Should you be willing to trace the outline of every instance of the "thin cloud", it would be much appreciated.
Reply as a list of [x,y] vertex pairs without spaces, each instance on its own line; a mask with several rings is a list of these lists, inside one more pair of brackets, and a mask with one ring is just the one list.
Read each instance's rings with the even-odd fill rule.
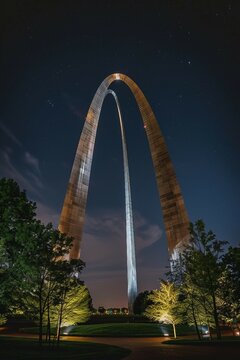
[[26,151],[24,154],[24,159],[25,163],[31,166],[33,170],[37,172],[40,175],[41,174],[39,164],[39,160],[31,154],[30,153]]
[[[82,276],[92,295],[95,306],[102,305],[106,307],[119,305],[123,306],[127,304],[127,267],[126,250],[125,227],[125,218],[123,210],[102,209],[93,215],[88,215],[86,218],[85,229],[82,244],[81,257],[86,263],[86,267],[83,272]],[[149,290],[158,287],[160,278],[164,272],[165,267],[164,244],[162,240],[162,230],[158,225],[151,222],[139,213],[134,213],[134,223],[138,287],[139,291]]]
[[[126,250],[125,227],[125,220],[122,211],[106,210],[98,213],[93,216],[88,215],[86,219],[85,230],[83,236],[81,256],[87,264],[87,268],[91,271],[97,268],[99,272],[107,267],[113,271],[125,269],[126,267]],[[136,254],[137,258],[142,264],[142,254],[155,243],[159,243],[162,236],[162,231],[158,225],[151,223],[140,214],[138,212],[134,217],[134,226],[135,236]],[[151,265],[156,266],[156,264]]]
[[[19,185],[26,190],[39,198],[43,197],[42,196],[40,191],[39,188],[43,188],[43,185],[39,177],[36,176],[36,175],[29,171],[25,171],[23,176],[22,170],[21,172],[14,164],[11,157],[12,153],[12,149],[8,148],[4,150],[0,150],[0,155],[1,165],[0,172],[1,176],[8,177],[13,179],[18,182]],[[28,174],[28,176],[25,175]]]
[[73,114],[79,118],[83,120],[84,120],[84,115],[82,111],[80,110],[78,105],[76,105],[74,99],[69,95],[63,92],[62,97],[67,106],[71,112]]
[[8,137],[9,138],[17,145],[20,147],[23,147],[22,143],[17,138],[10,130],[11,129],[8,129],[0,120],[0,128]]

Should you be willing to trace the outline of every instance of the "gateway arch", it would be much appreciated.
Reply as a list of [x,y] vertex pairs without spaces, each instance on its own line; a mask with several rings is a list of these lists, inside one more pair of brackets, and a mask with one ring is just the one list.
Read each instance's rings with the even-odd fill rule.
[[159,193],[170,258],[175,259],[184,246],[189,240],[189,221],[180,187],[177,180],[173,165],[168,152],[166,144],[152,109],[143,93],[136,83],[130,78],[124,74],[114,73],[105,78],[97,90],[91,103],[80,138],[75,157],[66,193],[60,218],[59,229],[61,232],[73,237],[73,245],[69,254],[70,258],[75,259],[80,257],[81,245],[90,175],[94,148],[99,118],[104,99],[109,92],[114,96],[118,109],[122,138],[124,166],[126,216],[126,227],[128,271],[128,289],[129,309],[131,312],[134,299],[137,293],[136,282],[135,253],[132,216],[130,186],[126,146],[124,131],[119,104],[115,93],[109,89],[110,84],[117,80],[123,81],[130,89],[138,105],[141,116],[148,141],[152,159]]

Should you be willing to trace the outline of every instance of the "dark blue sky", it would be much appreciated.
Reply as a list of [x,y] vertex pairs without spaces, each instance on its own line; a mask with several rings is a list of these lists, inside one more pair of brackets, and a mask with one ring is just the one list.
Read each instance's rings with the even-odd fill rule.
[[[165,138],[181,186],[189,216],[192,221],[202,218],[221,240],[227,240],[232,244],[239,244],[240,163],[239,159],[240,109],[239,95],[240,73],[240,14],[238,1],[124,1],[120,2],[104,1],[18,1],[6,0],[1,2],[2,55],[0,61],[1,78],[0,119],[0,176],[14,177],[26,191],[29,197],[38,203],[40,219],[57,224],[76,148],[87,111],[96,90],[103,79],[112,72],[126,73],[139,85],[152,106]],[[119,124],[114,100],[110,97],[105,100],[100,120],[92,169],[82,256],[86,263],[83,277],[92,294],[95,306],[123,306],[127,304],[126,261],[124,231],[124,202],[123,171]],[[140,116],[135,101],[128,88],[123,83],[115,83],[112,87],[118,94],[125,124],[128,147],[135,223],[139,290],[156,288],[167,263],[167,247],[158,195],[150,156]]]

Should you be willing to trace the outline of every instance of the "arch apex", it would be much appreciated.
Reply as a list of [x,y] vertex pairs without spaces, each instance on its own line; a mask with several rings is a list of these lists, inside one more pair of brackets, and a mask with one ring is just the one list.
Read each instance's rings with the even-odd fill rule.
[[59,230],[74,238],[73,245],[70,255],[71,258],[80,258],[80,246],[82,237],[91,167],[97,130],[100,115],[104,99],[111,83],[117,80],[121,80],[129,87],[133,94],[138,105],[141,114],[148,141],[153,163],[163,216],[168,244],[168,248],[170,257],[181,250],[189,240],[189,221],[182,194],[176,176],[173,165],[168,152],[166,144],[155,116],[149,103],[141,90],[135,82],[129,77],[121,73],[116,72],[105,78],[98,88],[90,106],[82,132],[73,165],[60,219]]

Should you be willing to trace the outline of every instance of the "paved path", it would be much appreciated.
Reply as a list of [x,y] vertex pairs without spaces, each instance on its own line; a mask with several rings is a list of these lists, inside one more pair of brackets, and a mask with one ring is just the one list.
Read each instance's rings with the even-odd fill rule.
[[214,358],[227,360],[231,359],[232,360],[240,358],[240,346],[209,346],[171,345],[161,344],[168,338],[155,338],[157,337],[149,338],[110,338],[88,337],[68,337],[69,340],[76,341],[88,341],[120,346],[131,350],[133,352],[124,360],[201,360],[215,360]]
[[[91,337],[67,336],[62,339],[72,341],[85,341],[119,346],[125,348],[129,349],[133,352],[123,360],[236,360],[240,358],[240,346],[232,345],[233,346],[226,345],[210,346],[180,345],[171,345],[163,344],[163,342],[169,338],[160,337],[142,338],[123,338]],[[32,338],[36,338],[36,335],[15,333],[9,336],[21,336]]]

